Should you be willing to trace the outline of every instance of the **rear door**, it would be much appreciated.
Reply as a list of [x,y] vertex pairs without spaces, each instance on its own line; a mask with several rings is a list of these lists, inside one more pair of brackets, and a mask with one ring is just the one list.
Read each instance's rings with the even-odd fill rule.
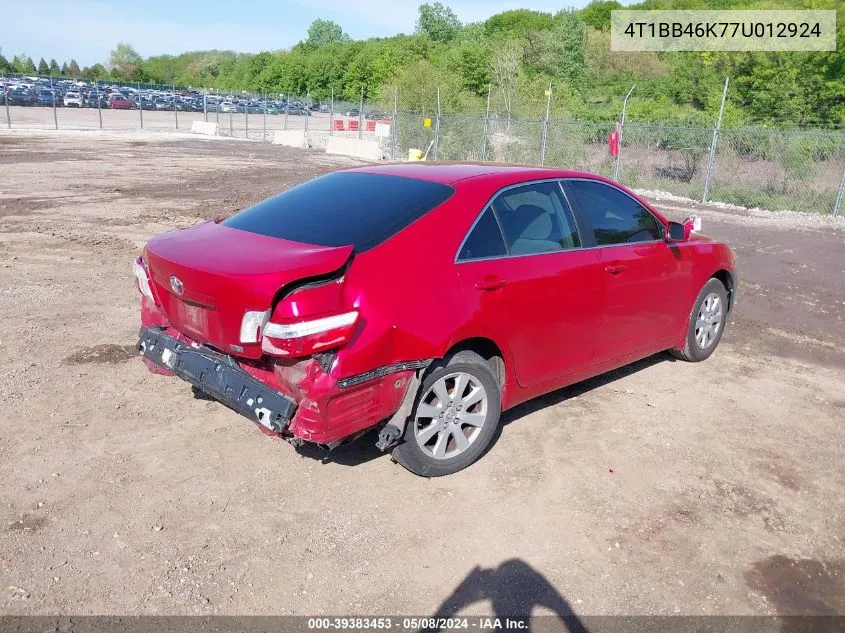
[[645,206],[622,190],[610,184],[590,179],[566,179],[564,184],[567,195],[580,216],[588,234],[586,238],[600,255],[604,280],[603,311],[600,332],[597,338],[595,359],[597,363],[604,363],[628,354],[661,348],[665,341],[677,338],[685,315],[685,292],[688,287],[689,266],[682,260],[680,252],[666,243],[664,226]]
[[594,352],[593,345],[601,310],[601,291],[602,275],[597,251],[584,249],[573,217],[557,180],[550,180],[506,188],[499,193],[483,211],[465,239],[458,256],[458,273],[467,295],[476,305],[476,324],[509,349],[517,381],[525,388],[552,380],[591,365]]

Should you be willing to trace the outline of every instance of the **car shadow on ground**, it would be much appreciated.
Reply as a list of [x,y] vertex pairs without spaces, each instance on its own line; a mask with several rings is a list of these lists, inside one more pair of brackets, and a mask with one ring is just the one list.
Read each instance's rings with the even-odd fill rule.
[[[499,431],[505,426],[537,411],[560,403],[566,400],[571,400],[591,391],[664,362],[673,362],[677,360],[667,352],[663,352],[575,384],[557,390],[526,402],[506,411],[502,415]],[[498,433],[494,442],[498,437]]]
[[[541,409],[556,405],[566,400],[576,398],[588,392],[663,362],[674,362],[675,358],[664,352],[644,359],[612,371],[555,391],[522,404],[503,413],[500,424],[494,437],[485,453],[493,448],[502,434],[504,427]],[[314,459],[323,463],[331,463],[348,466],[356,466],[385,455],[374,446],[378,438],[377,429],[364,434],[348,444],[342,445],[330,451],[313,444],[307,443],[297,448],[297,452],[303,457]]]
[[554,615],[546,615],[563,623],[563,630],[572,633],[586,633],[587,629],[570,604],[542,574],[520,559],[510,559],[493,568],[475,567],[444,601],[432,616],[434,627],[421,630],[430,633],[441,630],[439,619],[453,618],[460,612],[478,602],[489,601],[491,617],[499,618],[502,623],[494,628],[502,630],[517,628],[522,631],[531,631],[528,627],[514,626],[505,621],[527,623],[536,608],[540,606]]

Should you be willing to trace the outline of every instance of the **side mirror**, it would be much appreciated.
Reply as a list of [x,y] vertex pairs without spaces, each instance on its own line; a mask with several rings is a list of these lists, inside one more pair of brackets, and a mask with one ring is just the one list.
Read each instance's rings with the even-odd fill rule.
[[669,222],[666,238],[668,242],[678,242],[690,240],[689,239],[692,232],[697,232],[701,230],[701,217],[693,216],[686,219],[683,223]]
[[688,240],[693,228],[691,222],[686,222],[682,224],[677,222],[669,222],[667,232],[667,242],[682,242]]

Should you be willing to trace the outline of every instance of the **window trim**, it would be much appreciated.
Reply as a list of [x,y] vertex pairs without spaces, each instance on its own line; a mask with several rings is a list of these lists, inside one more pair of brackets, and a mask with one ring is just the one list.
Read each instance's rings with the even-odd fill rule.
[[596,243],[595,234],[590,217],[586,211],[582,210],[580,204],[572,204],[570,201],[570,207],[576,208],[576,212],[583,223],[585,231],[588,235],[592,244],[588,249],[601,249],[623,247],[661,243],[666,243],[665,233],[666,231],[666,225],[658,218],[654,214],[651,210],[640,201],[614,184],[592,178],[584,177],[568,177],[566,178],[561,178],[561,185],[565,191],[567,182],[578,181],[584,181],[599,184],[613,189],[639,205],[649,213],[659,227],[663,227],[663,235],[660,239],[648,240],[633,242],[624,242],[600,245]]
[[[529,257],[555,255],[585,249],[582,223],[579,221],[578,214],[565,192],[562,183],[563,179],[558,177],[526,181],[506,186],[497,190],[486,202],[467,231],[458,248],[453,261],[454,264],[470,263],[474,262]],[[569,207],[571,212],[575,230],[581,245],[563,250],[514,255],[510,253],[505,233],[497,212],[493,207],[493,203],[500,195],[509,190],[544,183],[557,183],[564,201]],[[492,212],[497,223],[505,248],[506,253],[503,255],[487,257],[461,259],[460,254],[472,232],[484,214],[489,208]]]

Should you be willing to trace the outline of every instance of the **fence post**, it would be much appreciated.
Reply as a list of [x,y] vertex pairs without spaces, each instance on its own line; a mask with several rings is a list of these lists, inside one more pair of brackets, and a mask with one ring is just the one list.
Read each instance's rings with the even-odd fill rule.
[[842,179],[838,190],[837,195],[832,212],[832,214],[834,217],[838,215],[839,211],[842,201],[845,196],[845,170],[844,168]]
[[712,170],[714,166],[716,148],[721,125],[722,121],[729,81],[729,77],[726,77],[719,113],[714,129],[709,153],[707,170],[705,180],[702,199],[702,203],[707,202],[708,195],[711,181]]
[[305,105],[304,128],[306,135],[308,131],[308,123],[310,116],[310,100],[311,102],[310,94],[310,90],[307,90],[306,94]]
[[267,96],[266,91],[263,95],[263,141],[266,142],[267,140],[266,124],[267,110]]
[[545,163],[546,149],[548,129],[548,124],[550,112],[551,88],[551,80],[549,83],[549,87],[546,92],[547,100],[545,115],[543,122],[542,135],[540,159],[540,164],[542,167]]
[[8,91],[9,93],[8,85],[4,84],[4,98],[6,114],[7,122],[8,129],[11,129],[11,125],[10,112],[8,100]]
[[143,130],[143,100],[140,92],[141,88],[140,82],[138,82],[138,93],[137,106],[139,110],[140,126]]
[[488,89],[485,116],[483,124],[483,134],[482,147],[480,159],[482,162],[486,160],[487,141],[489,124],[490,104],[492,84],[488,84]]
[[439,140],[440,128],[441,110],[440,89],[438,85],[437,90],[437,108],[435,126],[435,135],[433,148],[433,152],[434,160],[437,161],[438,159],[438,152]]
[[391,120],[391,160],[396,160],[396,155],[397,133],[396,127],[397,123],[398,95],[398,86],[394,86],[394,93],[393,108]]
[[57,114],[56,93],[54,89],[52,73],[50,78],[52,98],[53,105],[54,123],[55,129],[58,130]]
[[362,137],[363,126],[364,116],[363,110],[364,98],[364,86],[362,86],[360,95],[359,115],[358,138],[361,139]]
[[627,103],[635,87],[634,84],[625,97],[623,104],[621,123],[619,131],[618,150],[614,167],[614,174],[613,179],[618,181],[618,177],[622,146],[622,139],[626,113]]
[[248,139],[248,123],[249,105],[249,101],[248,99],[245,105],[244,104],[245,124],[245,139]]
[[207,88],[204,88],[203,95],[203,104],[204,122],[208,122],[207,99]]
[[98,80],[95,80],[95,91],[97,102],[99,122],[99,129],[103,130],[102,129],[103,125],[102,125],[101,102],[99,93],[99,89]]
[[333,125],[334,103],[334,89],[332,86],[331,91],[331,103],[330,107],[329,130],[329,136],[333,135]]
[[173,108],[174,112],[176,130],[180,129],[179,128],[178,119],[178,109],[176,104],[175,85],[172,85]]
[[289,99],[289,95],[285,95],[284,101],[285,103],[285,108],[283,128],[285,130],[289,129],[288,128],[288,121]]

